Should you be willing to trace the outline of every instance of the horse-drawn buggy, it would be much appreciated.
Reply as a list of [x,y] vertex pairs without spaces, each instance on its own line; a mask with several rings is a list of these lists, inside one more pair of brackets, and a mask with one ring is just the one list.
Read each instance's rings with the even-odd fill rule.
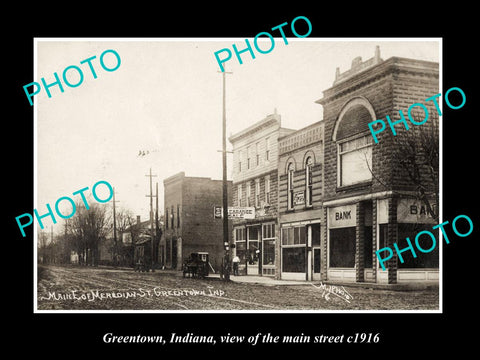
[[185,260],[183,264],[183,278],[188,276],[194,278],[204,278],[209,275],[209,256],[208,252],[193,252],[188,259]]

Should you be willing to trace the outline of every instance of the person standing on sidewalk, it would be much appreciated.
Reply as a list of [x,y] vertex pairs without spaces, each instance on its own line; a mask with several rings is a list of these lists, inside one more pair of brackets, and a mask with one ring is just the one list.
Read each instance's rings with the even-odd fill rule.
[[236,256],[232,259],[233,269],[233,275],[238,276],[238,271],[240,260],[241,259],[237,256]]

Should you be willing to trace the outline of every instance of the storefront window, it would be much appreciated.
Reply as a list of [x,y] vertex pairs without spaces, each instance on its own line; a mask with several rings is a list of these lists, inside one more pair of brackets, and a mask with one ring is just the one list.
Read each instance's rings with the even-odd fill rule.
[[[410,224],[398,223],[398,238],[397,245],[400,250],[407,248],[409,246],[405,238],[409,237],[417,256],[415,259],[410,250],[400,253],[404,261],[402,264],[399,257],[397,264],[398,264],[398,268],[439,268],[439,261],[438,230],[432,230],[432,225],[422,224]],[[435,236],[436,242],[435,248],[431,252],[425,253],[421,252],[416,248],[415,241],[416,234],[424,230],[429,231]],[[433,245],[432,239],[428,234],[424,234],[418,237],[418,243],[422,249],[429,250]]]
[[333,268],[337,267],[340,268],[355,268],[355,258],[356,236],[355,227],[347,227],[349,228],[330,229],[329,252],[329,266]]
[[245,258],[246,254],[245,245],[246,245],[245,241],[241,242],[236,242],[236,248],[235,246],[236,254],[240,259],[240,263],[245,263]]
[[263,264],[266,265],[274,265],[275,255],[275,240],[264,240],[263,243]]
[[282,228],[282,272],[306,272],[306,227],[304,226],[295,227]]
[[240,258],[241,262],[245,263],[246,249],[246,248],[245,228],[236,228],[234,233],[235,235],[235,250],[236,255]]
[[306,228],[304,227],[295,227],[294,230],[294,245],[305,244],[306,242],[306,230],[305,232]]
[[263,239],[266,239],[275,238],[275,224],[271,223],[273,224],[264,224],[263,227]]
[[373,242],[372,233],[372,227],[370,226],[365,226],[364,229],[364,267],[367,268],[372,268],[372,263],[373,247],[372,240]]
[[282,245],[299,245],[306,244],[306,229],[303,225],[302,227],[297,227],[283,228],[282,231]]
[[387,229],[388,231],[388,224],[380,224],[379,227],[379,249],[381,249],[387,247],[388,247],[387,242],[387,238],[388,234]]
[[253,226],[248,228],[248,264],[250,265],[254,265],[258,264],[259,256],[259,244],[260,226]]
[[262,229],[263,249],[263,265],[275,265],[275,226],[274,222],[269,224],[264,224]]
[[305,257],[306,251],[306,247],[291,247],[289,248],[283,248],[282,251],[283,256],[282,267],[282,272],[305,272],[306,268]]

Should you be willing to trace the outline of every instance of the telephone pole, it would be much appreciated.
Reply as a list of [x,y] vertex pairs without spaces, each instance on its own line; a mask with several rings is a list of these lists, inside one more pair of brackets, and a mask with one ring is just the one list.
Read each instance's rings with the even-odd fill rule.
[[222,157],[223,179],[223,243],[225,252],[223,265],[224,277],[224,281],[230,281],[230,253],[228,223],[228,200],[227,169],[227,161],[226,138],[226,74],[234,74],[231,72],[222,71],[223,85],[223,105],[222,128]]
[[115,203],[117,202],[115,199],[115,189],[113,186],[113,223],[114,241],[114,245],[113,254],[114,266],[117,266],[118,247],[117,240],[116,221],[116,214]]
[[153,199],[154,195],[152,193],[152,177],[156,177],[158,175],[152,175],[152,171],[150,167],[150,170],[149,175],[144,175],[150,178],[150,195],[146,195],[146,197],[150,197],[150,225],[151,245],[151,267],[153,273],[154,271],[154,243],[153,238],[154,238],[153,217]]
[[160,240],[159,237],[159,223],[158,204],[158,198],[159,200],[158,193],[158,182],[156,182],[156,202],[155,221],[155,245],[154,250],[156,250],[155,257],[157,264],[159,263],[158,254],[158,245]]
[[53,244],[54,246],[53,229],[53,225],[51,225],[51,241],[50,246],[51,248],[50,252],[51,258],[50,263],[52,264],[54,263],[53,259],[54,261],[54,248]]

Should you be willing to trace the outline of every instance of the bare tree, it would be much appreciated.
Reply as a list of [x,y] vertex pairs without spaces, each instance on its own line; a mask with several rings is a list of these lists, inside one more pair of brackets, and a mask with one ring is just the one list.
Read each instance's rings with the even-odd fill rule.
[[[392,153],[394,163],[399,164],[402,175],[406,175],[414,190],[416,195],[416,199],[425,204],[428,213],[438,222],[439,218],[439,131],[439,122],[437,113],[430,113],[428,121],[422,125],[413,125],[409,130],[404,132],[402,136],[394,137],[394,145]],[[413,112],[413,119],[420,123],[424,118],[423,114]]]
[[106,236],[111,227],[111,217],[108,212],[106,204],[100,204],[93,202],[89,202],[89,209],[86,209],[85,205],[80,202],[76,204],[76,213],[68,223],[69,230],[73,237],[73,242],[79,257],[79,262],[84,265],[89,265],[98,266],[99,254],[98,248],[100,240]]
[[42,264],[46,264],[47,260],[47,253],[48,235],[45,231],[39,230],[37,239],[38,239],[37,245],[38,253],[38,261],[42,263]]
[[133,231],[135,236],[135,230],[129,229],[130,225],[135,223],[135,219],[131,211],[125,208],[121,208],[116,211],[116,227],[117,231],[120,235],[120,237],[117,241],[117,248],[113,252],[117,255],[118,261],[116,261],[123,265],[126,265],[130,263],[130,259],[132,256],[128,253],[132,251],[131,245],[123,243],[123,234],[128,233]]
[[[415,194],[415,198],[420,201],[426,206],[427,212],[438,222],[439,216],[439,122],[437,113],[430,111],[428,120],[423,125],[413,125],[409,126],[409,130],[403,129],[397,129],[397,135],[392,137],[392,145],[390,153],[392,158],[392,167],[393,171],[392,178],[406,179],[406,185],[401,187],[411,191],[392,190],[397,194],[410,196],[413,191]],[[371,166],[366,158],[367,165],[374,178],[383,186],[388,189],[391,189],[391,184],[389,184],[373,171]],[[420,123],[425,119],[424,113],[412,112],[411,116],[415,122]]]

